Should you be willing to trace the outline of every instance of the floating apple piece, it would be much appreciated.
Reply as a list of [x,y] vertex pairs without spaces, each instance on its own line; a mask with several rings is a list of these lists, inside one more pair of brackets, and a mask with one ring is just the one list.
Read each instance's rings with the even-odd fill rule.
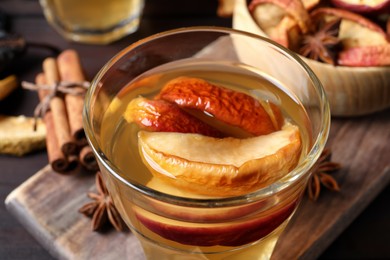
[[143,97],[139,97],[132,100],[127,107],[124,117],[128,122],[133,122],[139,125],[143,129],[153,131],[191,133],[199,133],[207,136],[220,137],[222,136],[221,132],[215,129],[193,116],[181,110],[176,104],[167,102],[163,100],[149,100]]
[[197,110],[213,116],[215,120],[221,121],[229,125],[238,127],[254,135],[259,135],[271,133],[280,129],[284,122],[283,116],[278,106],[270,102],[264,101],[260,101],[244,93],[221,87],[199,78],[179,77],[168,82],[163,88],[157,97],[164,100],[175,103],[181,108]]
[[206,224],[177,221],[159,216],[139,208],[135,208],[137,218],[145,227],[166,239],[187,245],[202,246],[238,246],[247,244],[256,241],[269,234],[283,223],[292,213],[297,205],[295,201],[265,216],[260,216],[251,220],[220,223],[216,223]]
[[233,196],[247,193],[265,186],[281,178],[296,166],[300,157],[301,145],[300,134],[297,126],[287,123],[282,129],[273,133],[245,139],[233,138],[216,138],[195,134],[140,131],[138,140],[141,156],[145,164],[155,176],[165,180],[175,186],[198,194],[212,196]]
[[[238,206],[230,207],[216,207],[212,209],[205,210],[201,208],[193,208],[189,211],[184,211],[182,207],[173,205],[168,205],[163,202],[151,199],[148,203],[159,213],[174,219],[185,219],[186,221],[201,222],[222,222],[248,215],[253,214],[262,209],[269,207],[269,202],[262,200]],[[176,196],[183,197],[201,199],[210,199],[210,196],[206,196],[192,193],[187,190],[181,189],[172,185],[172,184],[160,178],[154,176],[148,182],[146,186],[164,193]],[[293,201],[293,196],[289,198]]]
[[386,13],[390,12],[390,0],[331,0],[331,3],[337,7],[348,10],[353,12],[365,14],[378,13]]
[[[178,189],[182,188],[197,195],[201,195],[217,197],[224,196],[232,196],[249,192],[264,186],[288,173],[298,162],[301,149],[300,133],[298,127],[286,122],[279,108],[272,103],[256,99],[242,92],[220,87],[198,78],[179,77],[168,82],[153,100],[140,97],[133,99],[129,104],[124,114],[124,118],[131,123],[136,123],[143,131],[138,132],[138,141],[140,152],[145,164],[155,176],[169,183]],[[223,133],[201,120],[186,111],[190,110],[205,114],[212,121],[220,121],[230,126],[236,127],[251,134],[249,136],[231,135],[222,139]]]

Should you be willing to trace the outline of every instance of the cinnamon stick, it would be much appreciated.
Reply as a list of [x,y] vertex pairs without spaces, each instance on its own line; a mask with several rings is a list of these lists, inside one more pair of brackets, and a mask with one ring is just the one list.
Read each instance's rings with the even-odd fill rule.
[[[68,114],[69,121],[71,133],[74,138],[79,145],[83,145],[87,144],[84,132],[82,122],[82,113],[84,102],[84,98],[80,96],[68,94],[65,97],[65,101]],[[75,50],[65,50],[59,55],[57,59],[60,76],[62,81],[73,82],[81,82],[85,81],[85,77],[83,71],[79,57]]]
[[[56,134],[54,130],[54,124],[53,115],[51,111],[47,111],[43,117],[43,120],[46,126],[46,144],[48,156],[49,163],[54,171],[61,173],[63,173],[67,171],[69,165],[67,160],[61,150],[58,142]],[[45,77],[43,73],[37,75],[35,80],[37,85],[46,84]],[[43,90],[39,90],[38,92],[40,100],[43,100],[48,93],[48,91]]]
[[[63,101],[63,97],[58,96],[54,96],[50,101],[50,107],[53,117],[54,128],[60,148],[65,155],[77,154],[77,146],[70,132],[70,127],[68,122],[68,118],[64,100]],[[43,69],[45,76],[46,81],[48,85],[53,85],[59,82],[60,80],[59,74],[56,61],[54,58],[46,58],[43,63]]]
[[88,145],[87,145],[83,147],[80,152],[80,161],[83,166],[89,171],[96,171],[99,169],[98,166],[96,159],[96,158],[93,153],[92,148]]
[[80,165],[78,155],[77,155],[71,154],[73,155],[69,155],[67,156],[68,166],[67,171],[70,172],[76,170]]

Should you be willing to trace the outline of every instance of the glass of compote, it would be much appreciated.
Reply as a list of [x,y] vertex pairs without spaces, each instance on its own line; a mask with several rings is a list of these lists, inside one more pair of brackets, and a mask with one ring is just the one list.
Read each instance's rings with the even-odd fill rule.
[[330,127],[330,112],[325,93],[318,79],[304,62],[292,52],[262,37],[228,28],[204,27],[192,27],[169,31],[154,35],[128,46],[109,61],[95,77],[85,99],[84,124],[87,137],[98,160],[104,181],[123,219],[140,242],[147,259],[270,259],[277,240],[299,205],[313,166],[324,148]]

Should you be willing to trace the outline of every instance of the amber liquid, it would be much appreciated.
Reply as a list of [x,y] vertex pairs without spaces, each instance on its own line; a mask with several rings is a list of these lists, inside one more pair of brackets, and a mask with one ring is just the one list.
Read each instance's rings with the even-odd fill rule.
[[139,17],[143,7],[143,0],[84,0],[80,1],[76,0],[40,0],[44,12],[50,23],[66,37],[78,41],[82,41],[94,43],[105,43],[120,37],[128,33],[137,29],[139,21]]
[[[185,257],[189,259],[268,259],[278,238],[296,207],[301,195],[304,183],[302,182],[296,187],[253,204],[242,206],[237,212],[235,207],[210,209],[194,208],[185,208],[156,201],[151,201],[145,205],[137,205],[136,198],[131,198],[123,189],[113,196],[125,220],[139,238],[146,254],[151,259],[181,259]],[[129,84],[114,98],[106,112],[102,123],[101,134],[101,143],[105,154],[118,169],[120,175],[129,181],[150,187],[161,192],[183,197],[203,197],[171,186],[161,182],[151,174],[142,161],[138,150],[137,137],[139,127],[126,121],[123,116],[127,106],[132,99],[139,96],[153,98],[168,81],[180,76],[184,76],[201,78],[217,85],[243,92],[261,100],[268,100],[280,106],[286,119],[299,126],[303,143],[302,156],[306,154],[310,141],[309,120],[303,107],[287,87],[280,85],[277,80],[269,77],[256,69],[239,64],[219,62],[185,60],[168,64],[154,69],[145,73]],[[183,228],[184,236],[188,230],[190,238],[192,233],[187,228],[195,227],[200,229],[211,230],[215,227],[224,229],[264,219],[267,224],[256,224],[260,233],[270,225],[267,221],[273,217],[278,218],[283,215],[273,229],[255,241],[251,241],[240,244],[208,244],[185,242],[165,237],[153,225],[160,222],[167,225]],[[143,222],[139,215],[152,220],[152,225]],[[190,218],[182,212],[190,212]]]

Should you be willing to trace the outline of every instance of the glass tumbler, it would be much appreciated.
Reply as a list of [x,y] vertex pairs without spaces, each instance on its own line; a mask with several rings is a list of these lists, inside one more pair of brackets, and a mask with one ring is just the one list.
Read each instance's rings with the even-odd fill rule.
[[144,0],[84,0],[80,1],[74,0],[39,0],[45,16],[48,22],[65,38],[72,41],[91,44],[107,44],[119,39],[137,30],[139,25],[144,5]]
[[[147,259],[269,259],[277,241],[298,206],[310,175],[312,167],[321,154],[327,140],[330,124],[330,114],[328,102],[320,82],[310,69],[297,55],[267,39],[248,33],[227,28],[209,27],[190,27],[160,33],[134,43],[120,52],[107,63],[95,77],[85,99],[84,116],[84,126],[88,140],[97,158],[103,178],[118,210],[133,234],[138,238]],[[256,84],[258,77],[279,87],[265,91],[254,88],[247,91],[255,95],[267,95],[282,107],[299,126],[302,140],[302,151],[297,165],[282,177],[256,190],[234,196],[216,197],[189,196],[178,187],[175,193],[163,189],[164,182],[151,183],[152,175],[148,175],[139,156],[137,139],[119,139],[121,135],[126,134],[126,122],[123,118],[129,100],[156,90],[160,81],[172,74],[188,73],[192,75],[205,75],[228,84],[230,80],[234,80],[237,70],[241,76],[237,82]],[[287,101],[278,98],[272,91],[282,92]],[[123,98],[130,94],[130,99]]]

